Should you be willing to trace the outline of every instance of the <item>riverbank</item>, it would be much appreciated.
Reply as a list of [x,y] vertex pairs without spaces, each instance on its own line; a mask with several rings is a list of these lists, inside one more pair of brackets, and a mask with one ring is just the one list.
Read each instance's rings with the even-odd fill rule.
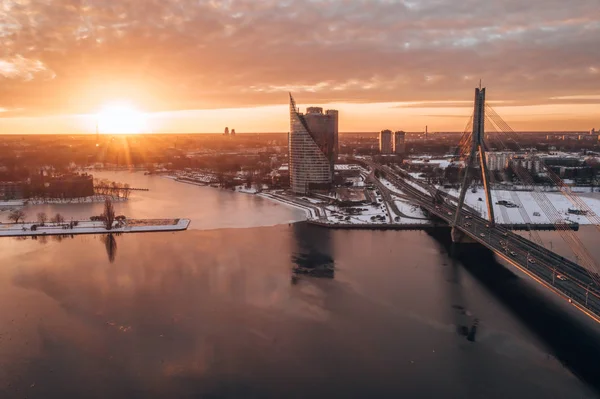
[[71,223],[60,223],[62,224],[49,223],[45,226],[41,226],[37,223],[8,223],[0,224],[0,237],[42,236],[65,235],[102,234],[156,232],[182,231],[188,229],[191,221],[188,219],[134,219],[126,221],[121,227],[114,227],[110,230],[107,230],[102,222],[98,221],[79,221]]
[[72,198],[39,198],[15,200],[0,201],[0,210],[7,210],[14,207],[22,207],[30,205],[49,205],[72,204],[104,203],[106,199],[110,199],[113,202],[124,202],[128,200],[128,198],[120,197],[109,195],[95,195],[95,196]]
[[121,197],[109,195],[96,195],[88,197],[70,198],[66,199],[55,198],[33,199],[25,200],[25,205],[32,205],[55,204],[75,204],[98,203],[104,203],[106,199],[110,199],[113,202],[123,202],[128,200],[128,198]]
[[187,178],[183,178],[172,175],[161,175],[161,177],[169,179],[179,183],[189,184],[192,185],[204,187],[209,187],[223,190],[227,190],[247,194],[257,194],[261,192],[254,187],[249,188],[244,185],[238,185],[233,187],[229,189],[217,186],[217,183],[200,181]]

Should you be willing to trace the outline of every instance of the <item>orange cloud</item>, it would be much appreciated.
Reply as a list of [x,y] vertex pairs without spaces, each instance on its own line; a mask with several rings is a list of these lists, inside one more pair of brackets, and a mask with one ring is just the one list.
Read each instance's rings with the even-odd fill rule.
[[[470,101],[472,89],[482,77],[493,99],[525,105],[557,103],[556,97],[588,96],[578,104],[598,104],[592,97],[600,93],[598,39],[600,35],[600,10],[596,0],[572,0],[567,8],[562,0],[505,0],[493,2],[438,0],[416,0],[408,2],[345,0],[322,2],[295,2],[271,0],[218,0],[204,1],[174,0],[92,1],[50,0],[43,2],[6,1],[0,11],[0,86],[0,106],[3,117],[93,113],[106,103],[125,98],[148,112],[259,107],[285,103],[285,92],[292,90],[306,103],[380,103]],[[590,118],[582,112],[574,118],[583,125]]]

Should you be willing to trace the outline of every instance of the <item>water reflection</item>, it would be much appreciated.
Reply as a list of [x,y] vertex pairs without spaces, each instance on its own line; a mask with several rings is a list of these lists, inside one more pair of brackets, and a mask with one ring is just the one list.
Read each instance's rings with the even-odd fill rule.
[[292,236],[293,242],[292,247],[296,249],[291,253],[291,259],[293,266],[291,281],[292,284],[296,284],[301,275],[316,277],[320,277],[333,278],[335,273],[335,262],[332,256],[334,252],[334,248],[332,248],[332,230],[323,228],[317,228],[304,223],[297,223],[292,226]]
[[102,241],[104,242],[107,255],[108,255],[108,259],[110,263],[114,263],[116,257],[117,249],[117,243],[115,238],[113,234],[109,234],[102,237]]
[[[326,230],[303,224],[297,226],[147,234],[126,234],[119,238],[119,259],[113,265],[106,260],[109,236],[80,236],[41,247],[35,242],[1,241],[0,289],[7,300],[0,302],[0,398],[26,397],[105,397],[109,398],[244,397],[329,398],[334,397],[485,397],[496,391],[496,397],[584,397],[580,383],[556,364],[545,359],[546,352],[510,315],[463,268],[456,279],[463,282],[450,302],[444,287],[447,275],[441,273],[439,264],[449,261],[443,249],[423,233]],[[483,320],[475,347],[463,337],[457,338],[447,313],[452,304],[462,305]],[[335,280],[303,277],[298,286],[290,286],[290,270],[293,265],[330,262],[337,264]],[[302,381],[291,389],[288,381]]]
[[[600,356],[600,344],[597,333],[585,316],[567,310],[558,299],[553,297],[525,277],[520,278],[507,267],[497,261],[492,251],[482,246],[469,244],[457,245],[451,242],[450,235],[440,231],[431,234],[453,257],[472,276],[506,307],[532,332],[542,340],[561,363],[581,379],[600,393],[600,370],[597,366],[597,360]],[[452,306],[457,313],[470,316],[471,324],[457,323],[458,333],[474,341],[479,320],[462,305],[460,291],[459,287],[451,294],[457,301]]]

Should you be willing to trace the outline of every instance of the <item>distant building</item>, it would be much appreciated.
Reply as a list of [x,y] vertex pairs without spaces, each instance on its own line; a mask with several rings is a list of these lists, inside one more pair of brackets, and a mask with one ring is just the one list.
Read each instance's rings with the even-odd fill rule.
[[393,153],[397,155],[401,155],[405,154],[406,150],[405,132],[403,131],[397,131],[393,134],[392,145],[393,149]]
[[542,171],[542,167],[540,159],[535,157],[527,156],[513,156],[508,162],[507,166],[511,165],[517,167],[522,168],[532,173],[538,173]]
[[306,114],[302,114],[296,107],[294,100],[290,94],[290,123],[289,146],[289,165],[291,190],[298,194],[307,194],[313,190],[325,190],[331,187],[333,180],[335,162],[337,155],[338,113],[334,110],[329,110],[324,113],[321,107],[309,107]]
[[236,133],[235,129],[231,129],[230,135],[233,136],[237,135],[236,134]]
[[515,156],[515,152],[486,152],[486,161],[488,170],[493,171],[499,171],[503,170],[508,167],[510,160]]
[[23,190],[24,182],[0,182],[0,200],[8,200],[19,199],[23,198]]
[[381,154],[391,154],[393,149],[392,142],[392,132],[393,131],[385,129],[387,130],[382,130],[379,134],[379,149]]
[[224,136],[229,136],[229,129],[227,126],[224,131]]
[[592,128],[589,133],[589,135],[595,135],[596,133],[596,132],[595,128]]
[[526,154],[518,154],[514,152],[506,151],[504,152],[486,152],[486,159],[488,170],[493,171],[501,171],[512,166],[526,169],[528,171],[534,173],[539,173],[542,169],[541,161],[538,157]]
[[93,196],[94,192],[93,176],[85,174],[69,174],[51,177],[45,176],[41,173],[31,178],[30,184],[27,189],[29,195],[37,196],[41,196],[49,198],[75,198]]
[[337,110],[327,110],[326,115],[330,118],[331,122],[331,126],[332,132],[334,139],[334,160],[336,163],[338,159],[339,149],[339,125],[338,121],[339,117],[339,114]]

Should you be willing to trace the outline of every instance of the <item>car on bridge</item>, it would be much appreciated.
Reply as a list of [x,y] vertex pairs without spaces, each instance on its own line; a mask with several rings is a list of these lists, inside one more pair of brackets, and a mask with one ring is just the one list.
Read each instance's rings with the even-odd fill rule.
[[568,280],[565,276],[560,274],[556,274],[556,278],[562,281],[566,281]]

